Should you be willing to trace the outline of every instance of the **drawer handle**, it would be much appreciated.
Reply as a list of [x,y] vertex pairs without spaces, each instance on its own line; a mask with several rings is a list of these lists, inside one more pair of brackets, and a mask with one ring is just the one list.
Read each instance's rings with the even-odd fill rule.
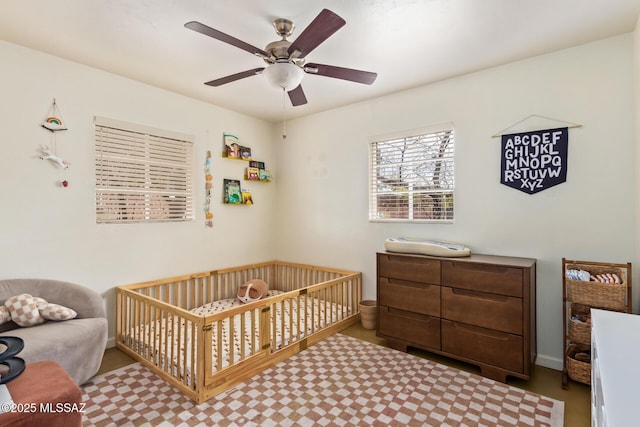
[[489,330],[482,328],[466,325],[460,324],[455,322],[451,322],[455,328],[464,329],[472,332],[476,334],[504,341],[508,341],[508,336],[503,334],[495,333]]
[[396,286],[400,286],[418,288],[420,289],[429,288],[433,286],[438,286],[425,283],[419,283],[406,281],[387,278],[383,278],[382,283],[386,282],[387,284]]
[[470,270],[482,272],[497,273],[502,274],[508,272],[510,268],[499,266],[476,264],[460,263],[452,262],[451,265],[454,269]]
[[424,315],[403,310],[394,308],[387,308],[386,311],[390,314],[407,319],[412,319],[426,321],[430,321],[432,318],[429,316]]
[[500,295],[483,293],[483,292],[474,291],[458,289],[452,289],[452,293],[456,295],[464,296],[472,298],[485,300],[499,302],[504,302],[508,300],[508,297]]
[[434,264],[440,261],[425,259],[413,259],[415,258],[393,256],[387,255],[386,258],[387,262],[400,263],[413,264],[417,265]]

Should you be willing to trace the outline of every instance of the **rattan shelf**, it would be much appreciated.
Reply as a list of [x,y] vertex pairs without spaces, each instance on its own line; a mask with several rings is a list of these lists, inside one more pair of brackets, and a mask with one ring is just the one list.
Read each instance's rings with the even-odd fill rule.
[[[623,264],[568,260],[563,257],[562,262],[563,303],[563,344],[564,348],[563,361],[562,389],[568,389],[569,379],[587,384],[591,384],[591,365],[590,360],[591,338],[590,308],[594,308],[631,313],[632,269],[632,263]],[[590,280],[576,280],[567,275],[567,270],[581,270],[589,272]],[[596,280],[605,280],[608,282],[600,282]]]

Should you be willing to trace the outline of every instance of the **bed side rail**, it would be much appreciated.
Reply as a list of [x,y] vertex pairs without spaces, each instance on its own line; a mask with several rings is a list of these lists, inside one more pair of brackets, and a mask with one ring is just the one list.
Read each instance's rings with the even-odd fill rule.
[[129,290],[186,310],[190,310],[210,302],[225,299],[236,297],[238,289],[242,284],[249,280],[259,278],[265,280],[270,286],[274,281],[275,266],[273,261],[230,268],[209,271],[121,286],[118,288]]
[[353,273],[348,275],[289,292],[270,298],[271,304],[271,349],[275,352],[305,339],[311,335],[331,326],[355,316],[359,311],[358,303],[361,298],[361,273]]
[[230,371],[244,362],[268,356],[270,349],[270,335],[269,300],[265,299],[230,308],[203,317],[204,345],[204,360],[211,361],[205,365],[205,382],[211,385],[213,376],[223,371]]
[[275,282],[274,287],[279,290],[286,291],[301,289],[313,285],[322,283],[342,277],[358,273],[351,271],[337,269],[303,264],[290,263],[278,261],[275,261]]
[[144,359],[164,374],[163,376],[171,382],[182,387],[195,390],[198,378],[202,381],[204,374],[198,372],[197,367],[203,365],[198,363],[197,343],[203,339],[202,334],[204,323],[203,318],[165,302],[158,300],[128,289],[116,288],[116,342],[118,347],[127,350],[139,359]]

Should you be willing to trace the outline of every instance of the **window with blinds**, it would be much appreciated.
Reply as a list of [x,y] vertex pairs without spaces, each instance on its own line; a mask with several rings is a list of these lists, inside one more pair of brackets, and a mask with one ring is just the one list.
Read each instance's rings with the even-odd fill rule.
[[413,132],[407,135],[384,138],[370,143],[370,198],[369,221],[452,223],[454,218],[454,131],[452,125],[445,128],[420,132]]
[[95,122],[96,217],[98,223],[180,222],[194,219],[192,189],[193,137],[187,135],[96,117]]

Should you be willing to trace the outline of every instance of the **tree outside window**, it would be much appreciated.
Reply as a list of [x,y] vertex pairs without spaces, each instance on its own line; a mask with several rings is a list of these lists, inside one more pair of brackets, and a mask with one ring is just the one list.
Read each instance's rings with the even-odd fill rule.
[[371,181],[369,219],[373,221],[447,222],[454,222],[454,132],[452,128],[417,135],[372,142],[370,146],[371,162]]

